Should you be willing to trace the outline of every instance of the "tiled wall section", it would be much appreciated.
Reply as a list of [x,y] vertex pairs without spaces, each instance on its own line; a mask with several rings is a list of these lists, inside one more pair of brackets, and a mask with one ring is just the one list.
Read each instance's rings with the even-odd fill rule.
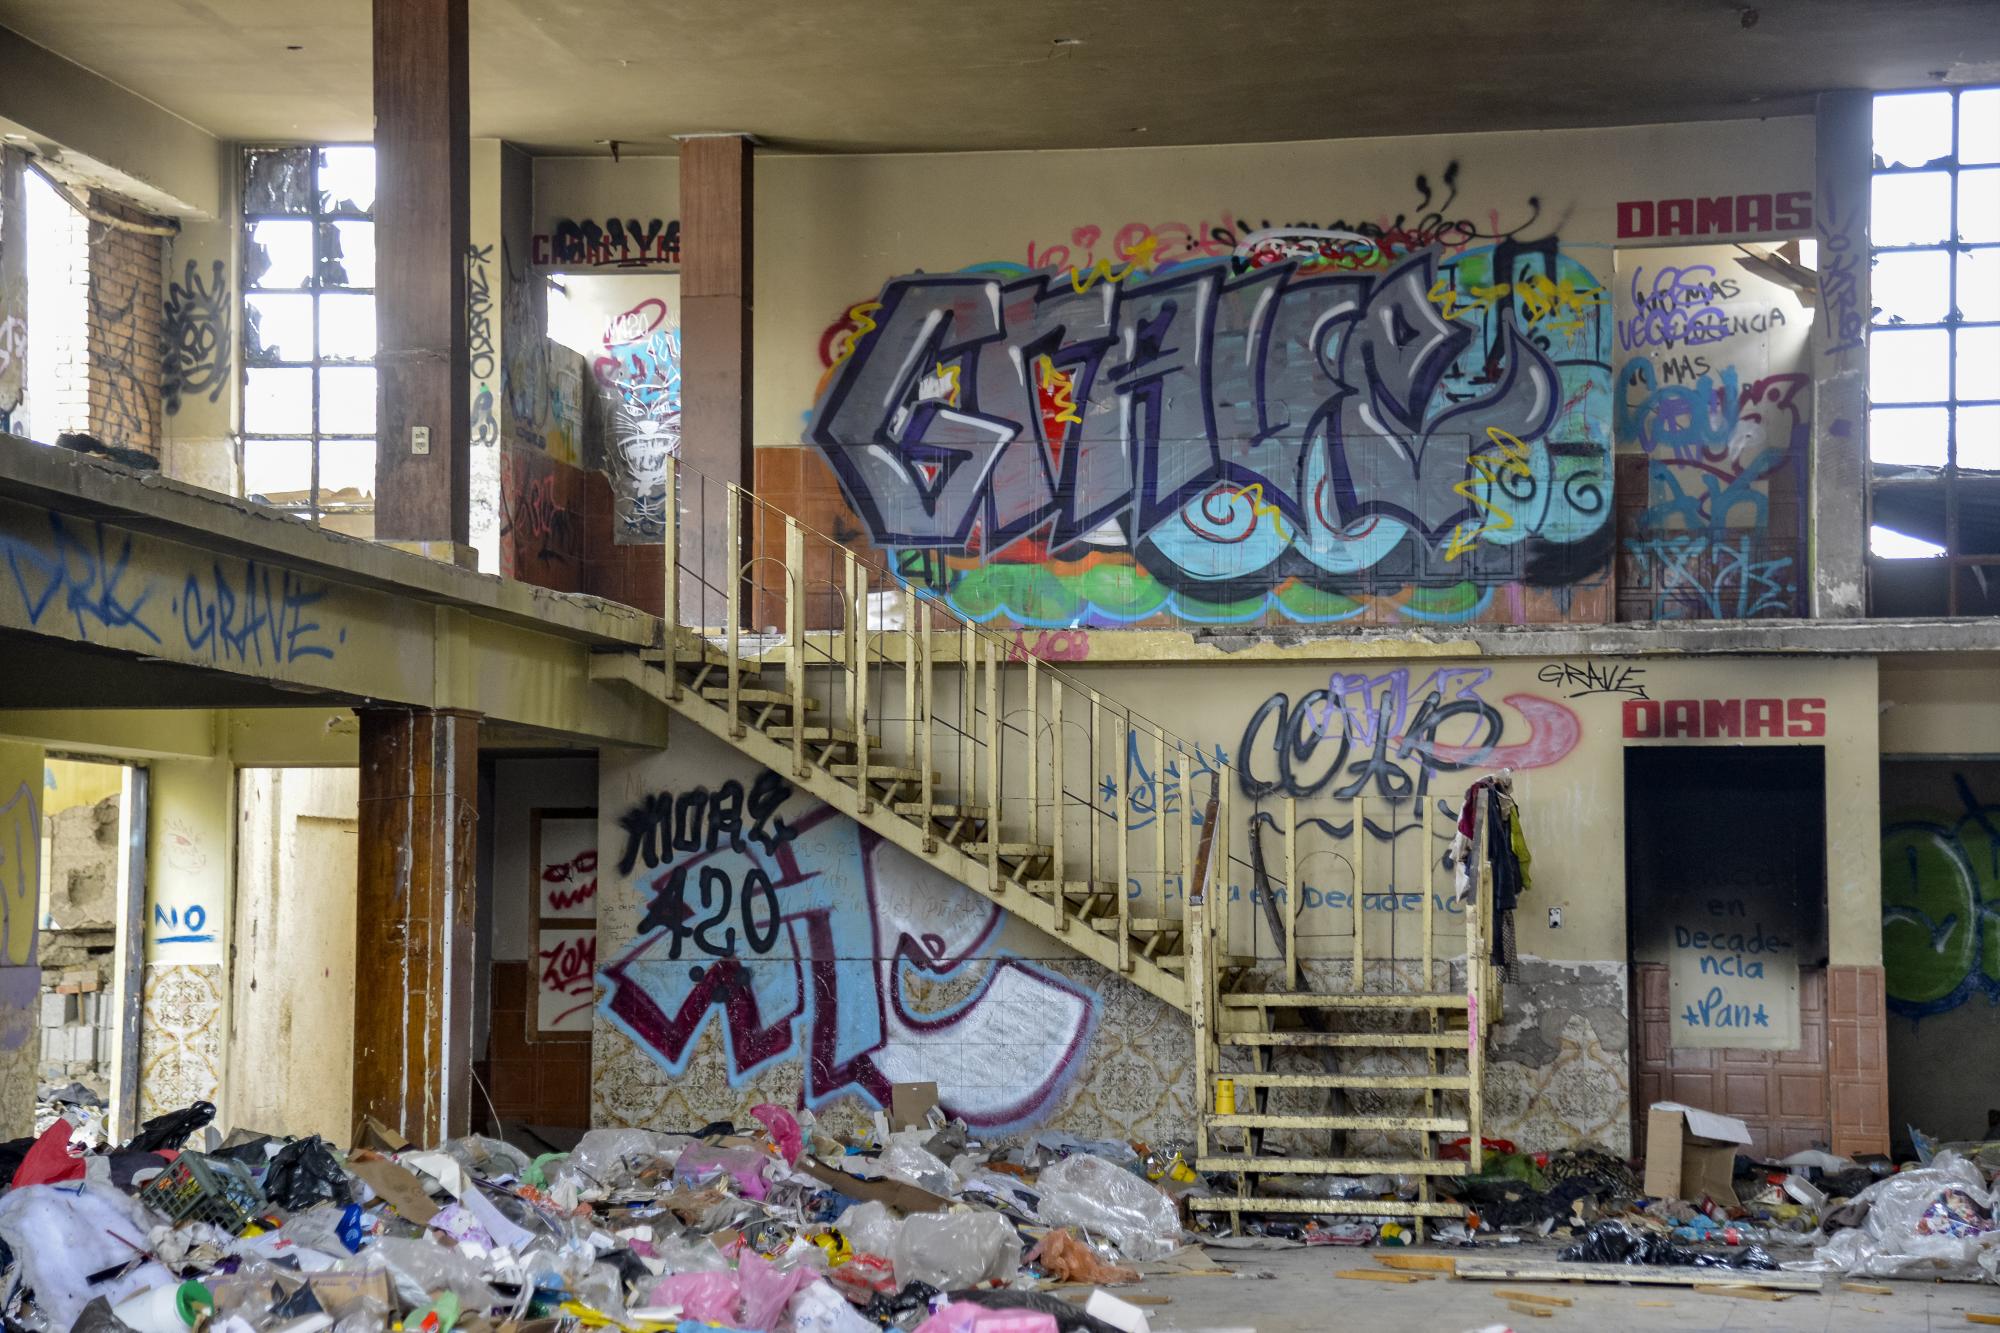
[[1881,966],[1835,966],[1828,969],[1827,1025],[1832,1089],[1833,1151],[1844,1154],[1887,1153],[1890,1149],[1885,991],[1885,973]]
[[1826,1146],[1829,1127],[1827,972],[1803,968],[1800,974],[1800,1042],[1797,1051],[1770,1051],[1673,1048],[1670,1043],[1671,1020],[1668,970],[1664,964],[1640,964],[1638,972],[1640,1051],[1637,1063],[1639,1090],[1633,1113],[1643,1136],[1645,1108],[1660,1100],[1676,1101],[1743,1118],[1751,1131],[1754,1151],[1771,1157]]
[[223,968],[221,964],[156,964],[146,968],[142,997],[140,1116],[143,1121],[201,1100],[220,1103],[223,1033]]
[[502,450],[500,515],[501,575],[549,589],[598,595],[657,615],[664,604],[663,549],[660,545],[619,545],[613,538],[613,496],[607,479],[598,471],[572,466],[536,449],[507,445]]
[[491,1020],[487,1060],[480,1062],[477,1070],[493,1101],[490,1110],[483,1098],[474,1097],[474,1122],[488,1122],[494,1113],[503,1120],[563,1128],[586,1128],[590,1122],[591,1044],[588,1032],[556,1038],[532,1038],[528,1031],[529,965],[526,961],[497,961],[493,963]]

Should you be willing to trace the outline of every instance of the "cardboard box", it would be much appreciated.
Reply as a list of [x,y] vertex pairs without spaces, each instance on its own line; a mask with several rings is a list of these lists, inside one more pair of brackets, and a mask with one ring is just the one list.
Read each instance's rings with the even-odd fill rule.
[[1661,1102],[1649,1108],[1643,1190],[1649,1197],[1679,1199],[1699,1203],[1704,1196],[1728,1207],[1740,1203],[1733,1189],[1733,1163],[1739,1149],[1751,1143],[1750,1133],[1742,1120],[1672,1102]]
[[889,1126],[892,1131],[928,1128],[928,1112],[938,1106],[938,1091],[936,1082],[892,1083]]
[[808,1156],[802,1156],[796,1164],[797,1169],[847,1197],[862,1202],[876,1201],[903,1214],[948,1211],[954,1202],[910,1184],[890,1179],[862,1179],[823,1164]]

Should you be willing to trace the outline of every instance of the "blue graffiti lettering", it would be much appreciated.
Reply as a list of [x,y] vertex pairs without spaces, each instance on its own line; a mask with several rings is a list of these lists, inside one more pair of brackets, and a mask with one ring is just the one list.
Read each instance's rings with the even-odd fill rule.
[[140,583],[128,571],[132,556],[131,534],[110,535],[103,523],[72,525],[56,512],[46,514],[51,548],[46,553],[24,538],[0,532],[0,551],[4,551],[30,625],[36,627],[52,608],[73,617],[78,637],[88,642],[92,633],[134,628],[156,644],[161,640],[144,618],[143,611],[153,591],[150,582]]
[[180,617],[186,647],[219,662],[274,666],[290,664],[304,658],[333,659],[338,644],[345,642],[346,629],[335,631],[333,643],[321,638],[330,631],[312,616],[314,607],[328,596],[326,585],[313,586],[289,571],[247,561],[239,589],[219,561],[213,564],[207,577],[190,572],[173,607]]

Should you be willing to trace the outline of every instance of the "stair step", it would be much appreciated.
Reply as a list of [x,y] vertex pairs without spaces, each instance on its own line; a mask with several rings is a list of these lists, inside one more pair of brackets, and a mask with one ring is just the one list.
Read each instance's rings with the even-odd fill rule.
[[1439,1034],[1397,1033],[1326,1033],[1293,1030],[1282,1032],[1219,1033],[1217,1039],[1222,1045],[1327,1047],[1356,1049],[1405,1048],[1451,1050],[1462,1050],[1466,1045],[1466,1035],[1463,1031]]
[[[1053,849],[1052,845],[1015,842],[1000,842],[997,847],[998,854],[1004,859],[1047,859],[1053,856]],[[973,839],[975,845],[986,846],[981,840]]]
[[[1257,959],[1252,956],[1230,955],[1221,955],[1214,958],[1215,967],[1222,970],[1245,969],[1256,966]],[[1164,970],[1175,973],[1184,973],[1186,969],[1186,954],[1169,954],[1156,957],[1150,960]]]
[[1471,1085],[1465,1074],[1442,1074],[1386,1075],[1330,1073],[1308,1074],[1257,1074],[1218,1075],[1233,1079],[1239,1088],[1260,1087],[1333,1088],[1360,1090],[1378,1089],[1424,1091],[1467,1091]]
[[1461,1205],[1444,1201],[1422,1201],[1236,1196],[1212,1195],[1187,1195],[1184,1200],[1189,1208],[1198,1211],[1293,1213],[1336,1215],[1442,1217],[1462,1218],[1467,1210]]
[[1404,1175],[1463,1176],[1468,1175],[1468,1162],[1432,1159],[1318,1158],[1271,1157],[1243,1154],[1218,1154],[1197,1158],[1197,1171],[1273,1174],[1368,1175]]
[[[922,782],[923,774],[921,769],[884,766],[871,763],[867,768],[866,776],[871,781],[918,783]],[[857,778],[862,776],[861,766],[849,763],[831,765],[828,770],[834,777]],[[934,784],[942,781],[942,774],[932,773],[932,780]]]
[[[808,742],[839,743],[851,746],[858,743],[858,735],[853,729],[810,723],[804,730],[803,740]],[[765,734],[779,740],[788,741],[792,739],[794,728],[788,724],[764,727]],[[879,737],[869,736],[869,744],[872,751],[881,744]]]
[[1151,933],[1171,932],[1178,933],[1184,929],[1184,919],[1177,917],[1128,917],[1130,928],[1136,932]]
[[[738,690],[739,701],[744,703],[790,705],[795,701],[789,692],[764,688],[745,687]],[[729,692],[725,686],[704,686],[700,692],[703,699],[714,702],[726,704]],[[817,711],[821,706],[817,700],[809,697],[804,700],[805,711]]]
[[[1063,891],[1069,896],[1094,896],[1106,893],[1115,893],[1118,886],[1116,881],[1106,880],[1083,881],[1079,880],[1066,880],[1061,882]],[[1044,896],[1049,896],[1057,883],[1049,878],[1027,881],[1025,887],[1031,891]]]
[[1462,1009],[1467,1007],[1466,993],[1372,993],[1364,992],[1322,993],[1294,992],[1247,992],[1223,997],[1222,1004],[1231,1007],[1279,1007],[1332,1009],[1351,1008]]
[[1264,1113],[1209,1115],[1205,1122],[1213,1128],[1328,1130],[1369,1130],[1435,1133],[1469,1133],[1469,1124],[1464,1117],[1420,1117],[1309,1115]]
[[928,806],[920,802],[894,802],[891,808],[896,814],[911,815],[931,814],[934,818],[947,819],[985,818],[989,807],[982,805],[968,805],[937,803]]

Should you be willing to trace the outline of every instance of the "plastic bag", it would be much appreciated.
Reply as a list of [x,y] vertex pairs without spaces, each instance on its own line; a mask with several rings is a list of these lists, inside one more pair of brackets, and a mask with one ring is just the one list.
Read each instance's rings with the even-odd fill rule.
[[1812,1259],[1786,1265],[1802,1271],[1835,1271],[1850,1276],[1893,1277],[1907,1275],[1962,1277],[2000,1281],[2000,1223],[1996,1223],[1996,1195],[1988,1190],[1980,1170],[1955,1152],[1939,1151],[1930,1166],[1906,1171],[1868,1186],[1851,1204],[1867,1206],[1866,1217],[1858,1226],[1835,1233],[1819,1246]]
[[430,1239],[380,1236],[359,1255],[335,1264],[334,1271],[351,1272],[387,1271],[401,1300],[412,1307],[426,1303],[447,1289],[457,1295],[466,1310],[486,1311],[498,1301],[477,1261]]
[[14,1187],[55,1184],[84,1179],[87,1166],[82,1158],[72,1155],[70,1149],[73,1127],[68,1120],[59,1117],[28,1149],[11,1182]]
[[552,1180],[573,1172],[585,1177],[588,1183],[609,1190],[638,1183],[641,1178],[655,1179],[671,1170],[681,1150],[692,1141],[684,1136],[664,1134],[641,1129],[596,1129],[585,1134],[567,1159],[548,1170]]
[[1593,1224],[1579,1242],[1563,1247],[1558,1256],[1563,1261],[1682,1267],[1719,1268],[1771,1271],[1779,1267],[1758,1245],[1724,1251],[1697,1251],[1673,1244],[1666,1238],[1650,1232],[1640,1232],[1620,1221],[1608,1220]]
[[878,1327],[861,1316],[831,1284],[823,1280],[810,1283],[793,1296],[787,1311],[789,1324],[780,1326],[789,1333],[879,1333]]
[[181,1149],[194,1133],[212,1122],[216,1112],[215,1105],[205,1101],[196,1101],[189,1106],[143,1122],[139,1132],[126,1146],[127,1151],[155,1152],[164,1149]]
[[[178,1280],[158,1262],[146,1262],[126,1272],[119,1271],[135,1257],[131,1240],[144,1237],[152,1223],[143,1207],[114,1187],[87,1181],[81,1184],[25,1186],[0,1194],[0,1241],[13,1251],[22,1283],[32,1289],[51,1329],[69,1329],[92,1299],[101,1296],[114,1305],[133,1294]],[[92,1283],[91,1276],[109,1271],[118,1275]]]
[[850,1207],[837,1219],[836,1226],[846,1237],[854,1252],[888,1257],[892,1254],[903,1224],[883,1203],[871,1201]]
[[1019,1267],[1023,1247],[1011,1223],[1000,1214],[984,1211],[941,1214],[915,1214],[905,1220],[890,1256],[899,1282],[917,1281],[946,1291],[973,1286],[990,1279],[1011,1279]]
[[1141,1275],[1135,1270],[1107,1264],[1075,1233],[1064,1227],[1049,1231],[1026,1256],[1024,1262],[1039,1264],[1045,1273],[1058,1280],[1096,1285],[1111,1285],[1137,1282]]
[[649,1301],[651,1307],[678,1306],[684,1319],[726,1324],[733,1322],[740,1298],[740,1289],[736,1274],[728,1272],[699,1272],[672,1275],[662,1279],[652,1290]]
[[775,1105],[766,1103],[753,1106],[750,1113],[767,1131],[787,1164],[795,1163],[803,1147],[803,1135],[797,1119],[788,1111]]
[[321,1138],[312,1136],[288,1143],[271,1158],[261,1185],[268,1200],[289,1211],[304,1210],[320,1202],[351,1203],[351,1192],[346,1173]]
[[957,1182],[949,1166],[922,1145],[930,1136],[927,1130],[906,1130],[891,1135],[877,1162],[886,1175],[916,1186],[936,1195],[948,1198],[956,1194]]
[[768,1157],[752,1148],[716,1149],[695,1142],[682,1150],[674,1164],[674,1179],[685,1182],[699,1182],[725,1173],[732,1178],[738,1192],[745,1198],[762,1202],[769,1190],[763,1174]]
[[1182,1234],[1175,1203],[1150,1184],[1113,1163],[1091,1156],[1073,1156],[1049,1166],[1039,1175],[1040,1219],[1051,1226],[1073,1225],[1110,1240],[1124,1258],[1143,1261],[1162,1258],[1181,1244]]
[[480,1135],[471,1135],[441,1144],[442,1150],[474,1174],[488,1178],[522,1175],[531,1164],[531,1159],[522,1151],[503,1141]]
[[796,1292],[813,1281],[815,1274],[810,1270],[800,1268],[782,1269],[749,1249],[742,1251],[737,1278],[742,1300],[736,1323],[742,1328],[762,1333],[771,1333]]

